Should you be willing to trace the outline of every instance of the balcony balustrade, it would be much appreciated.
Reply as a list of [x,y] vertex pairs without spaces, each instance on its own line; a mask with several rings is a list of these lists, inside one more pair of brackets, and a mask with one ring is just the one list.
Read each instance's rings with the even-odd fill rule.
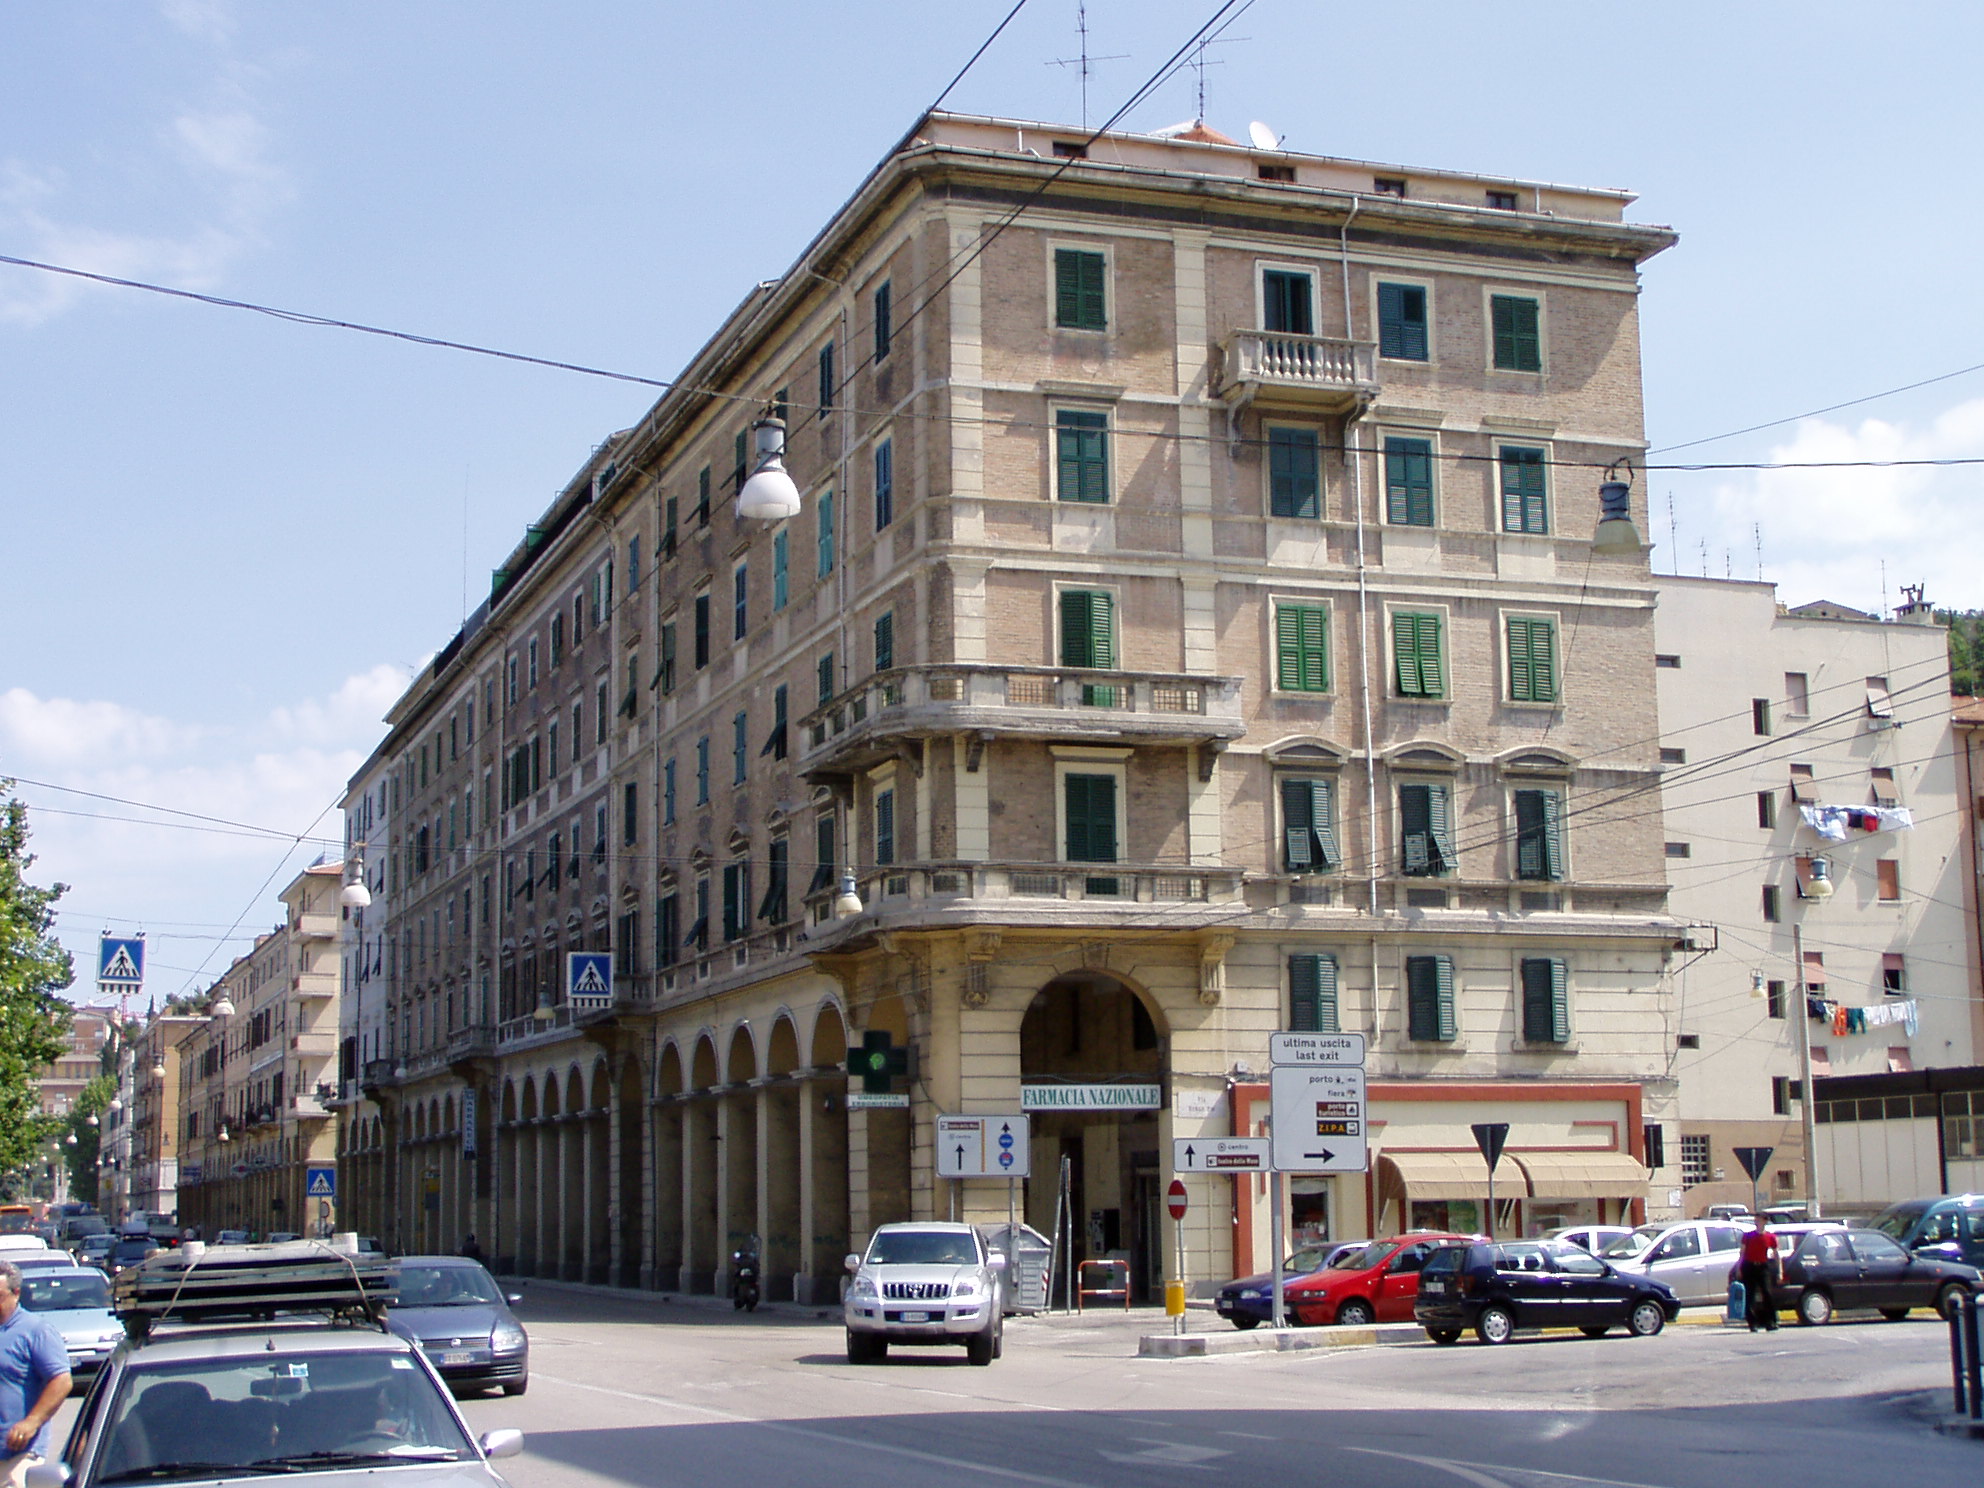
[[1254,404],[1329,414],[1346,414],[1372,401],[1379,392],[1375,363],[1376,351],[1374,343],[1337,338],[1242,329],[1229,336],[1223,348],[1219,396],[1232,405]]

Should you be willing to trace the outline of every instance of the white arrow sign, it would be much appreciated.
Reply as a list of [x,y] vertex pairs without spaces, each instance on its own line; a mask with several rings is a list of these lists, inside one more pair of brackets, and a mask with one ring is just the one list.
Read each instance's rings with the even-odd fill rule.
[[1277,1171],[1298,1173],[1361,1172],[1368,1169],[1365,1072],[1363,1068],[1279,1066],[1271,1070],[1272,1165]]
[[936,1167],[938,1176],[949,1178],[1024,1178],[1030,1175],[1030,1119],[1021,1113],[977,1116],[938,1115],[936,1127]]
[[1252,1173],[1270,1171],[1270,1140],[1266,1138],[1174,1138],[1174,1172]]

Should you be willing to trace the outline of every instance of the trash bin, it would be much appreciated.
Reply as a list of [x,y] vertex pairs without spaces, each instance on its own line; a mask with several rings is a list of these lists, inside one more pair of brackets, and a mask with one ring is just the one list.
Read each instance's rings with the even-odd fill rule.
[[1044,1235],[1027,1225],[986,1224],[978,1227],[985,1242],[1003,1252],[1008,1260],[1003,1311],[1008,1315],[1040,1313],[1048,1309],[1053,1243]]

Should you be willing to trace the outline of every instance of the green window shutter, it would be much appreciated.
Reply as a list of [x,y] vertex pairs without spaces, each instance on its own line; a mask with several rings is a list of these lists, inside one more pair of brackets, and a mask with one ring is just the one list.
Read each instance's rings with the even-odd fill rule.
[[879,672],[893,668],[893,611],[881,615],[874,623],[874,671]]
[[1552,1041],[1560,1043],[1569,1041],[1569,995],[1567,962],[1554,958],[1549,961],[1551,988],[1551,1019]]
[[1563,830],[1563,797],[1555,791],[1539,792],[1542,798],[1543,834],[1546,873],[1550,881],[1561,881],[1566,877],[1565,850]]
[[1554,621],[1537,618],[1511,617],[1507,620],[1510,694],[1513,701],[1553,702],[1557,700]]
[[1457,1020],[1453,965],[1450,957],[1442,955],[1430,958],[1434,964],[1434,981],[1437,1004],[1437,1038],[1442,1041],[1453,1041],[1457,1035]]
[[1440,641],[1441,620],[1438,615],[1395,612],[1392,618],[1397,690],[1401,696],[1438,698],[1445,694]]
[[1336,830],[1336,782],[1328,778],[1308,781],[1311,800],[1311,822],[1314,835],[1313,850],[1318,868],[1324,871],[1335,871],[1342,865]]
[[1523,1040],[1534,1043],[1563,1043],[1568,1041],[1568,980],[1567,963],[1557,958],[1526,958],[1521,963],[1523,995]]
[[1399,787],[1399,806],[1403,873],[1409,876],[1423,876],[1434,872],[1429,801],[1430,785],[1409,784]]
[[1064,796],[1067,827],[1066,859],[1073,862],[1117,862],[1116,801],[1116,780],[1114,776],[1069,774],[1064,779]]
[[1107,415],[1066,409],[1057,413],[1057,500],[1104,505],[1108,501]]
[[774,535],[773,546],[773,609],[782,609],[787,605],[789,597],[789,534],[782,530]]
[[1320,516],[1319,437],[1314,429],[1271,428],[1269,432],[1270,510],[1274,517],[1315,519]]
[[1451,787],[1445,784],[1428,785],[1428,819],[1433,852],[1437,863],[1435,871],[1439,873],[1452,873],[1457,865],[1451,829]]
[[1301,954],[1289,956],[1290,1005],[1288,1031],[1333,1033],[1338,1031],[1338,964],[1335,956],[1327,954]]
[[1544,880],[1549,878],[1544,802],[1550,793],[1539,790],[1519,790],[1514,793],[1516,828],[1516,878],[1524,880]]
[[[675,624],[671,622],[661,627],[661,655],[658,682],[664,696],[674,691],[677,647]],[[575,733],[573,744],[575,751],[579,743]]]
[[1429,440],[1401,437],[1388,437],[1384,445],[1387,501],[1387,520],[1394,525],[1433,526],[1432,445]]
[[835,560],[834,531],[834,493],[828,490],[818,497],[817,575],[824,578],[833,571]]
[[875,852],[877,864],[884,865],[893,863],[895,859],[895,794],[892,788],[876,793],[874,808],[875,838]]
[[1427,315],[1426,292],[1422,287],[1381,283],[1378,288],[1379,301],[1380,353],[1383,358],[1424,361],[1428,359]]
[[1106,591],[1064,590],[1061,594],[1061,635],[1060,664],[1064,666],[1110,669],[1116,666],[1113,639],[1113,596]]
[[1314,832],[1313,797],[1309,781],[1286,779],[1281,784],[1286,869],[1291,873],[1307,873],[1318,867],[1313,850]]
[[[1451,964],[1445,957],[1427,956],[1411,956],[1406,959],[1408,1038],[1419,1043],[1452,1039],[1451,991]],[[1446,962],[1446,975],[1442,978],[1440,965]],[[1443,1020],[1443,983],[1445,1015]]]
[[1299,272],[1265,270],[1262,282],[1263,296],[1264,328],[1267,332],[1306,336],[1314,334],[1310,275]]
[[1544,449],[1512,447],[1502,447],[1499,456],[1503,527],[1505,531],[1538,534],[1548,533],[1548,521]]
[[1105,288],[1106,260],[1102,253],[1059,248],[1055,255],[1056,324],[1061,327],[1091,330],[1106,330]]
[[1328,691],[1329,685],[1327,611],[1319,606],[1278,605],[1276,612],[1277,687],[1285,691]]
[[1515,701],[1535,701],[1530,638],[1532,620],[1510,616],[1506,621],[1509,676],[1509,697]]
[[1493,332],[1493,363],[1496,369],[1529,372],[1541,371],[1539,303],[1531,298],[1498,295],[1491,297]]

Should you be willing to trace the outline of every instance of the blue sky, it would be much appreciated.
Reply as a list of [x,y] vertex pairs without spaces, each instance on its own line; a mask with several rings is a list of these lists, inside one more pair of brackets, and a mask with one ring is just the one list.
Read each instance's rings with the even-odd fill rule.
[[[677,370],[754,280],[777,276],[1005,13],[1011,0],[714,7],[604,0],[558,9],[503,0],[256,6],[224,0],[0,8],[0,253],[665,379]],[[97,929],[149,929],[157,992],[206,981],[280,915],[274,891],[338,829],[332,805],[409,672],[451,633],[501,557],[601,437],[636,420],[650,394],[623,385],[0,267],[0,533],[8,642],[0,668],[0,774],[30,779],[42,878],[71,882],[63,939],[91,954]],[[1919,2],[1870,14],[1848,4],[1417,4],[1365,7],[1257,0],[1206,69],[1207,121],[1235,135],[1264,118],[1298,151],[1637,189],[1634,218],[1678,227],[1682,244],[1648,265],[1643,313],[1649,434],[1656,447],[1699,439],[1984,362],[1984,305],[1975,293],[1977,88],[1984,8]],[[1913,472],[1653,473],[1655,565],[1682,568],[1754,577],[1760,524],[1764,570],[1793,602],[1823,595],[1871,609],[1918,580],[1938,603],[1984,607],[1982,467]],[[1984,372],[1842,412],[1686,451],[1686,459],[1757,461],[1984,456]],[[1074,122],[1075,0],[1032,0],[949,101],[961,110]],[[1099,123],[1211,14],[1218,0],[1091,0],[1092,53],[1091,117]],[[156,816],[52,786],[197,812],[288,837],[133,824]],[[1155,129],[1197,112],[1188,72],[1127,117],[1123,127]]]

